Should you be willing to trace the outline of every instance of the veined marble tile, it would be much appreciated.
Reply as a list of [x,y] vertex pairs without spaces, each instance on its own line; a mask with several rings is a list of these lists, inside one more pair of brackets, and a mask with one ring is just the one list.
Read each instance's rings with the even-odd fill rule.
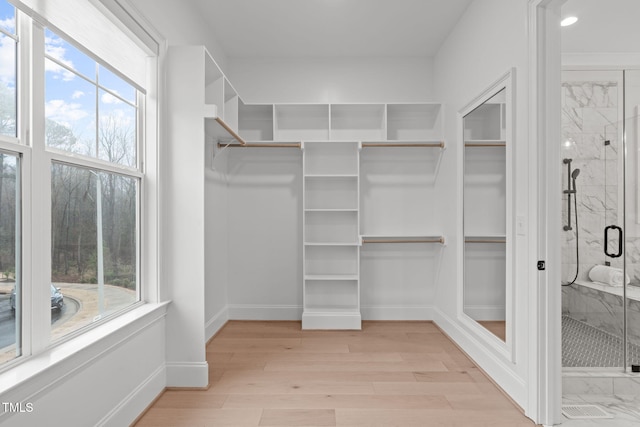
[[601,395],[612,395],[614,390],[613,385],[613,378],[599,378],[577,377],[571,377],[563,376],[562,383],[563,395],[569,394],[570,395],[596,394]]
[[[613,378],[614,394],[619,395],[627,395],[640,396],[640,373],[639,377],[635,378],[623,377]],[[640,406],[638,409],[640,415]]]

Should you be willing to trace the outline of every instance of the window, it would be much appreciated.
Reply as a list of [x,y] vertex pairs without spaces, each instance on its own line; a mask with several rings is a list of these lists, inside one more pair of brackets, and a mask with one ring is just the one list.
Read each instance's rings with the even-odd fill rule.
[[[124,308],[138,301],[138,204],[140,173],[137,169],[137,146],[138,90],[99,63],[50,30],[45,29],[45,141],[48,148],[81,155],[82,157],[60,154],[51,163],[52,261],[51,281],[64,303],[57,309],[52,298],[52,339],[56,339]],[[90,160],[83,161],[83,157],[97,159],[106,163],[105,169],[96,168]]]
[[16,58],[17,54],[16,15],[15,8],[11,5],[4,1],[0,1],[0,135],[3,135],[16,137],[17,108],[17,92],[16,88],[17,78]]
[[64,302],[57,308],[52,295],[52,339],[57,338],[137,302],[137,219],[138,179],[89,168],[54,162],[51,167],[52,185],[52,283],[59,291]]
[[45,33],[45,88],[46,142],[47,146],[99,159],[121,165],[136,167],[136,150],[137,92],[135,88],[48,29]]
[[[98,322],[117,315],[141,301],[140,279],[141,261],[141,196],[147,176],[143,173],[141,152],[144,109],[143,81],[138,73],[135,84],[88,48],[80,45],[56,29],[43,27],[37,22],[55,22],[45,19],[36,21],[6,0],[0,0],[0,371],[12,365],[11,361],[40,352],[50,344],[79,333]],[[82,38],[86,27],[62,20],[74,37],[96,46],[95,38]],[[118,44],[137,65],[146,60],[148,53]],[[118,51],[103,51],[105,55],[113,54],[110,59],[118,62]],[[110,21],[101,21],[102,31],[111,30]],[[29,121],[20,120],[21,113],[31,117]],[[47,13],[46,7],[29,14]],[[79,8],[85,2],[73,2]]]

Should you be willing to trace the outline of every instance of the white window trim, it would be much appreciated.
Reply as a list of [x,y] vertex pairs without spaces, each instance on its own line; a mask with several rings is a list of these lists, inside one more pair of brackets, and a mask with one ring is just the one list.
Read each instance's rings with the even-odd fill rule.
[[[42,364],[43,356],[55,351],[70,355],[80,352],[87,345],[87,340],[98,340],[160,308],[166,313],[166,304],[157,304],[159,297],[158,208],[159,204],[158,187],[158,86],[160,57],[147,57],[147,90],[138,92],[137,125],[137,168],[114,164],[98,159],[74,154],[46,146],[43,127],[45,75],[44,28],[40,21],[17,10],[18,68],[17,76],[18,108],[18,137],[0,136],[0,149],[21,156],[21,208],[22,212],[21,253],[23,298],[22,339],[21,356],[0,365],[0,377],[4,386],[0,388],[0,394],[13,387],[19,379],[11,374],[24,364],[26,374],[20,381],[25,380],[52,366],[54,362]],[[49,283],[51,278],[51,220],[42,222],[41,218],[51,218],[51,162],[65,163],[136,178],[138,183],[137,205],[137,302],[92,324],[80,328],[55,341],[51,342],[50,297],[48,288],[34,289],[33,283]],[[155,143],[146,143],[144,138],[150,138]],[[41,360],[35,365],[29,362],[36,359]]]

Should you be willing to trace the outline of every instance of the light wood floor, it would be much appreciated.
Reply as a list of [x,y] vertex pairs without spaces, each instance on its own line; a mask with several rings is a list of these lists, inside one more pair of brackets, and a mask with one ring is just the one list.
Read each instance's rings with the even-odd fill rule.
[[456,426],[529,427],[533,425],[434,324],[427,322],[363,322],[363,331],[301,331],[300,322],[252,322],[230,321],[207,346],[210,386],[207,391],[167,390],[137,423],[136,427],[189,426],[396,426]]

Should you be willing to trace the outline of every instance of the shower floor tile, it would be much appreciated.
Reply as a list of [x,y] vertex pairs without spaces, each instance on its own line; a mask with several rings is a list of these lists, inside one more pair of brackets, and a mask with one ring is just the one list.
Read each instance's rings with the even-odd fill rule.
[[[582,322],[567,316],[562,317],[562,367],[623,367],[623,343],[621,338]],[[640,345],[629,344],[630,359],[636,363],[640,360]]]

